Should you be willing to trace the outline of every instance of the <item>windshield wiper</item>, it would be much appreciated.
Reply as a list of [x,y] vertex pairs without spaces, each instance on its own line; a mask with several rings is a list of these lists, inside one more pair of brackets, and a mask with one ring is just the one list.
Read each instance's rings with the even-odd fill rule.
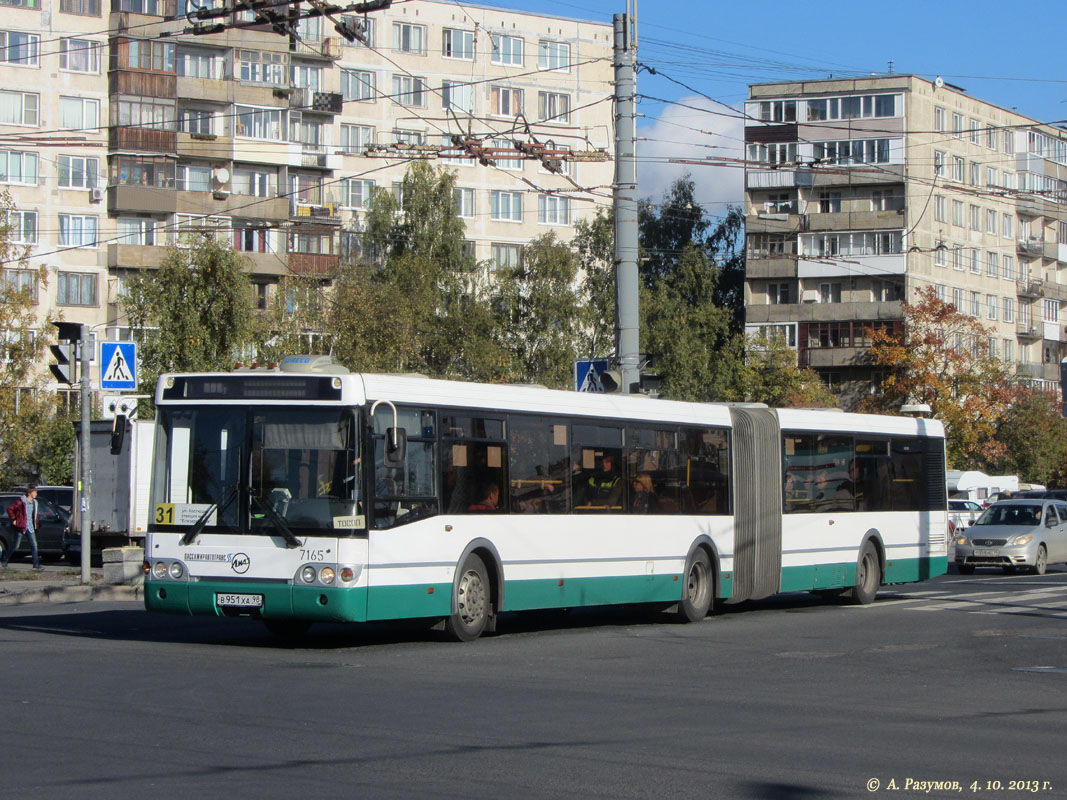
[[190,527],[181,540],[181,544],[186,546],[194,543],[206,525],[208,520],[214,511],[223,512],[236,497],[241,487],[240,482],[234,485],[224,501],[220,504],[216,502],[210,505],[194,524]]
[[249,488],[248,496],[259,508],[263,510],[268,518],[276,527],[286,542],[286,546],[290,548],[300,547],[303,543],[295,536],[285,520],[274,508],[272,503],[266,502],[258,495],[254,493]]

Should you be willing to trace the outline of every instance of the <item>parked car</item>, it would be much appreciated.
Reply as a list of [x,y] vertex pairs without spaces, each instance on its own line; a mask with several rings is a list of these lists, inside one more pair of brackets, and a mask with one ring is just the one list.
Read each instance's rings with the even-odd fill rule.
[[[38,499],[49,501],[53,505],[59,507],[69,515],[71,515],[74,502],[74,489],[70,486],[37,485],[38,495]],[[26,486],[15,486],[10,489],[11,492],[25,493]]]
[[[63,556],[63,536],[69,525],[69,517],[63,510],[47,500],[43,500],[38,495],[39,509],[39,525],[36,536],[40,557],[51,556],[58,558]],[[0,553],[6,554],[13,545],[17,534],[7,513],[7,507],[23,495],[19,492],[0,493]],[[13,558],[31,554],[31,550],[28,538],[24,537]]]
[[1019,568],[1027,568],[1035,574],[1044,574],[1049,563],[1067,563],[1067,502],[1041,498],[1001,501],[989,507],[970,528],[959,530],[953,540],[955,547],[954,563],[961,574],[973,574],[977,567],[1000,567],[1008,574]]
[[948,500],[948,507],[950,530],[954,532],[959,529],[966,528],[972,524],[978,519],[982,512],[982,506],[975,501],[969,500]]

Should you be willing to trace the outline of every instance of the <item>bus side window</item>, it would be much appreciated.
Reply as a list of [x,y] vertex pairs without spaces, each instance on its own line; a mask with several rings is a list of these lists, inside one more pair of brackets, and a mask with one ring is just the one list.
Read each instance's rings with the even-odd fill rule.
[[509,493],[512,513],[566,513],[570,507],[570,463],[568,451],[568,428],[564,420],[518,414],[509,416]]

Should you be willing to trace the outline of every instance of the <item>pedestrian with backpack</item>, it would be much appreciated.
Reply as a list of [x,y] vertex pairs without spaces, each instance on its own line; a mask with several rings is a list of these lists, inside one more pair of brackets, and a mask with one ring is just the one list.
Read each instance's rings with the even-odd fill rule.
[[35,485],[29,485],[24,496],[14,501],[7,509],[8,515],[17,534],[13,547],[4,554],[4,559],[0,565],[6,568],[12,554],[16,552],[24,535],[28,536],[30,542],[33,565],[33,569],[41,570],[38,552],[36,534],[39,523],[39,505],[36,499],[37,489]]

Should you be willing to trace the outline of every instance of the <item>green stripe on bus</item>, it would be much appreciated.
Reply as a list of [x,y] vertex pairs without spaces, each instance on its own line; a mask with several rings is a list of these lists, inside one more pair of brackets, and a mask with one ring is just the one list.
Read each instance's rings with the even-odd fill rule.
[[617,603],[672,602],[680,599],[682,586],[680,573],[649,575],[526,580],[507,582],[505,590],[505,610],[520,610],[605,605]]
[[180,614],[225,616],[216,603],[216,595],[226,593],[263,595],[263,603],[258,612],[265,618],[297,618],[327,622],[366,621],[367,593],[366,588],[350,588],[311,586],[295,586],[284,584],[228,581],[204,583],[146,581],[144,589],[144,600],[146,610]]
[[[809,565],[783,568],[780,587],[781,592],[850,587],[855,584],[856,574],[856,562]],[[895,559],[889,560],[885,567],[884,583],[900,583],[920,581],[944,574],[947,570],[947,556],[935,557]]]

